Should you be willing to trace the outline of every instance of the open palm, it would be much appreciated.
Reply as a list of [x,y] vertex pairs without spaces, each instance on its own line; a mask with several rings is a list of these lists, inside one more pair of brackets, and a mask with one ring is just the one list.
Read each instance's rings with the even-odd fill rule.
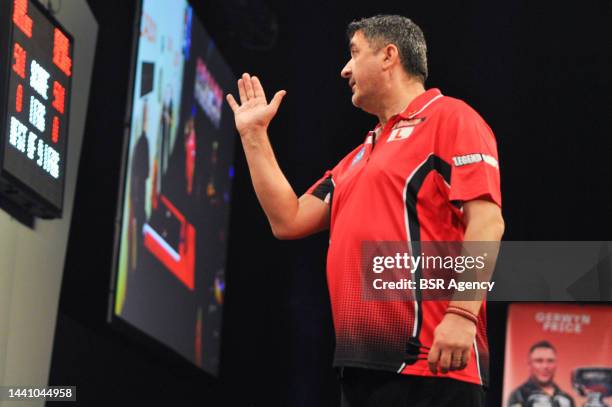
[[227,100],[234,113],[236,127],[241,136],[260,131],[265,131],[273,117],[276,115],[282,99],[286,93],[284,90],[277,92],[268,104],[263,88],[259,80],[256,76],[251,77],[248,73],[244,73],[241,79],[238,80],[238,85],[240,100],[239,105],[231,94],[227,94]]

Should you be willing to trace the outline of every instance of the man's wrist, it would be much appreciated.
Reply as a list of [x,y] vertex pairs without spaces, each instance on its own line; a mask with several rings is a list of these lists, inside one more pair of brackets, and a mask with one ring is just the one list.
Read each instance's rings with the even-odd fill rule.
[[468,310],[458,307],[454,306],[450,306],[445,310],[445,315],[455,315],[473,323],[476,327],[478,324],[478,319],[477,315],[474,314]]
[[243,147],[247,150],[258,150],[269,144],[267,133],[265,130],[260,130],[256,131],[252,131],[241,133],[240,136]]
[[459,300],[450,300],[448,307],[457,307],[471,312],[472,314],[477,315],[479,314],[482,307],[483,300],[467,300],[463,301]]
[[267,127],[256,127],[240,132],[240,135],[243,140],[260,140],[267,137]]

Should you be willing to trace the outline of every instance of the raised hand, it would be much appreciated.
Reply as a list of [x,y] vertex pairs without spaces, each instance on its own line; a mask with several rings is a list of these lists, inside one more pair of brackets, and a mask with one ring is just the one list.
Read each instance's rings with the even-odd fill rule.
[[271,121],[277,112],[281,102],[287,91],[282,90],[277,92],[268,105],[264,90],[259,80],[255,75],[251,77],[248,73],[244,73],[238,81],[238,85],[240,100],[240,106],[231,94],[227,94],[227,100],[234,113],[236,128],[242,137],[260,132],[265,132]]

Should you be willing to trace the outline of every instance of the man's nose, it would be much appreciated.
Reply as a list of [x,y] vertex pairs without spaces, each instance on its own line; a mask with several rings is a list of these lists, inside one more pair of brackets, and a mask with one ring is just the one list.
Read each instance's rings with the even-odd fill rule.
[[341,71],[341,76],[348,79],[350,77],[351,73],[350,64],[350,60],[343,68]]

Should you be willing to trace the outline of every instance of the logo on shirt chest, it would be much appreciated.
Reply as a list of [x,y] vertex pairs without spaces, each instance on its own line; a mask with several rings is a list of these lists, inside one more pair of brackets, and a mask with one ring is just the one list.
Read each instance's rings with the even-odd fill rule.
[[387,140],[387,142],[402,140],[409,138],[416,126],[425,120],[424,116],[423,118],[417,118],[406,120],[401,120],[396,123],[393,128],[390,135]]
[[350,167],[354,166],[357,163],[362,159],[365,153],[365,146],[363,146],[355,156],[352,161]]

